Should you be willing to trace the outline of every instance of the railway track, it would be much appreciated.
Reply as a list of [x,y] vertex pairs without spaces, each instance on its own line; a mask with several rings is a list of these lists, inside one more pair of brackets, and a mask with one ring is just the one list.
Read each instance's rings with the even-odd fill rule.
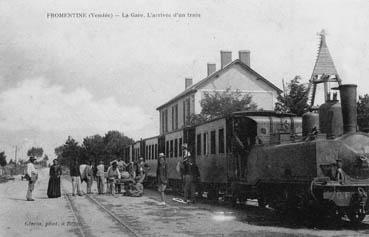
[[[132,228],[113,212],[106,207],[92,196],[93,195],[85,194],[84,193],[83,197],[96,206],[105,214],[111,218],[116,224],[127,236],[138,237],[142,236],[137,232],[137,231]],[[87,232],[87,230],[89,226],[83,222],[83,213],[80,212],[76,206],[73,200],[70,196],[70,195],[66,193],[69,191],[64,190],[64,196],[67,201],[69,207],[73,214],[76,223],[78,223],[78,231],[82,237],[87,237],[91,235],[91,234]]]

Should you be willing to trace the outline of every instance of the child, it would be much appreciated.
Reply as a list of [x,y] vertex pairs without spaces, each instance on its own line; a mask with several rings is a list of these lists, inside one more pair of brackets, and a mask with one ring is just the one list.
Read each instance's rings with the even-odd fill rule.
[[164,153],[160,153],[159,156],[157,170],[158,192],[159,190],[161,197],[161,201],[160,205],[166,205],[165,200],[165,192],[164,194],[168,181],[168,175],[167,164],[166,162]]

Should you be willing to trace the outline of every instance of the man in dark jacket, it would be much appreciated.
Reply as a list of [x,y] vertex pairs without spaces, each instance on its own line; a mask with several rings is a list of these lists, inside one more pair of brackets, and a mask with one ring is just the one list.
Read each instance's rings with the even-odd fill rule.
[[70,174],[72,182],[73,197],[74,196],[75,196],[77,190],[78,195],[81,196],[82,196],[81,190],[80,189],[81,181],[80,176],[81,176],[80,172],[79,163],[77,159],[76,159],[71,163],[70,168]]
[[195,184],[196,182],[199,178],[199,171],[195,161],[192,156],[191,156],[184,158],[181,173],[183,175],[184,187],[184,197],[185,201],[189,204],[194,202],[195,190]]

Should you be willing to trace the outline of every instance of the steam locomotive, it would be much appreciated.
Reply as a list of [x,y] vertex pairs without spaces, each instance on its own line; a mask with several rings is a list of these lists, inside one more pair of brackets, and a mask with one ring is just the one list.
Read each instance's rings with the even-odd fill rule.
[[368,208],[367,194],[369,189],[369,134],[356,131],[356,85],[339,85],[341,105],[335,97],[319,107],[319,111],[305,113],[301,118],[293,114],[279,113],[272,111],[238,112],[193,126],[184,128],[164,135],[143,139],[125,148],[125,158],[127,162],[135,161],[142,156],[151,168],[148,172],[148,182],[155,182],[158,153],[162,152],[166,155],[169,168],[169,186],[177,190],[181,190],[182,180],[175,168],[182,155],[181,144],[186,143],[199,168],[200,176],[198,191],[200,195],[205,192],[210,199],[216,199],[221,195],[229,198],[234,202],[243,202],[248,198],[257,199],[260,207],[267,205],[281,212],[291,210],[319,210],[331,217],[339,218],[346,214],[352,222],[359,223],[365,218]]

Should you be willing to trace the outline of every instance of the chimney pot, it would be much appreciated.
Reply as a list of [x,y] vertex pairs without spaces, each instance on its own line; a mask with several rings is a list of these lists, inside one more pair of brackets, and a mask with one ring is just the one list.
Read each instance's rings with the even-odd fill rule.
[[239,51],[239,60],[243,63],[250,67],[250,54],[251,54],[249,50],[243,50]]
[[230,51],[223,51],[219,52],[221,53],[221,69],[222,69],[227,65],[232,62],[232,52]]
[[191,86],[192,86],[193,81],[192,78],[185,78],[185,89],[186,89]]
[[208,63],[207,66],[207,76],[211,75],[212,74],[216,71],[216,64]]

